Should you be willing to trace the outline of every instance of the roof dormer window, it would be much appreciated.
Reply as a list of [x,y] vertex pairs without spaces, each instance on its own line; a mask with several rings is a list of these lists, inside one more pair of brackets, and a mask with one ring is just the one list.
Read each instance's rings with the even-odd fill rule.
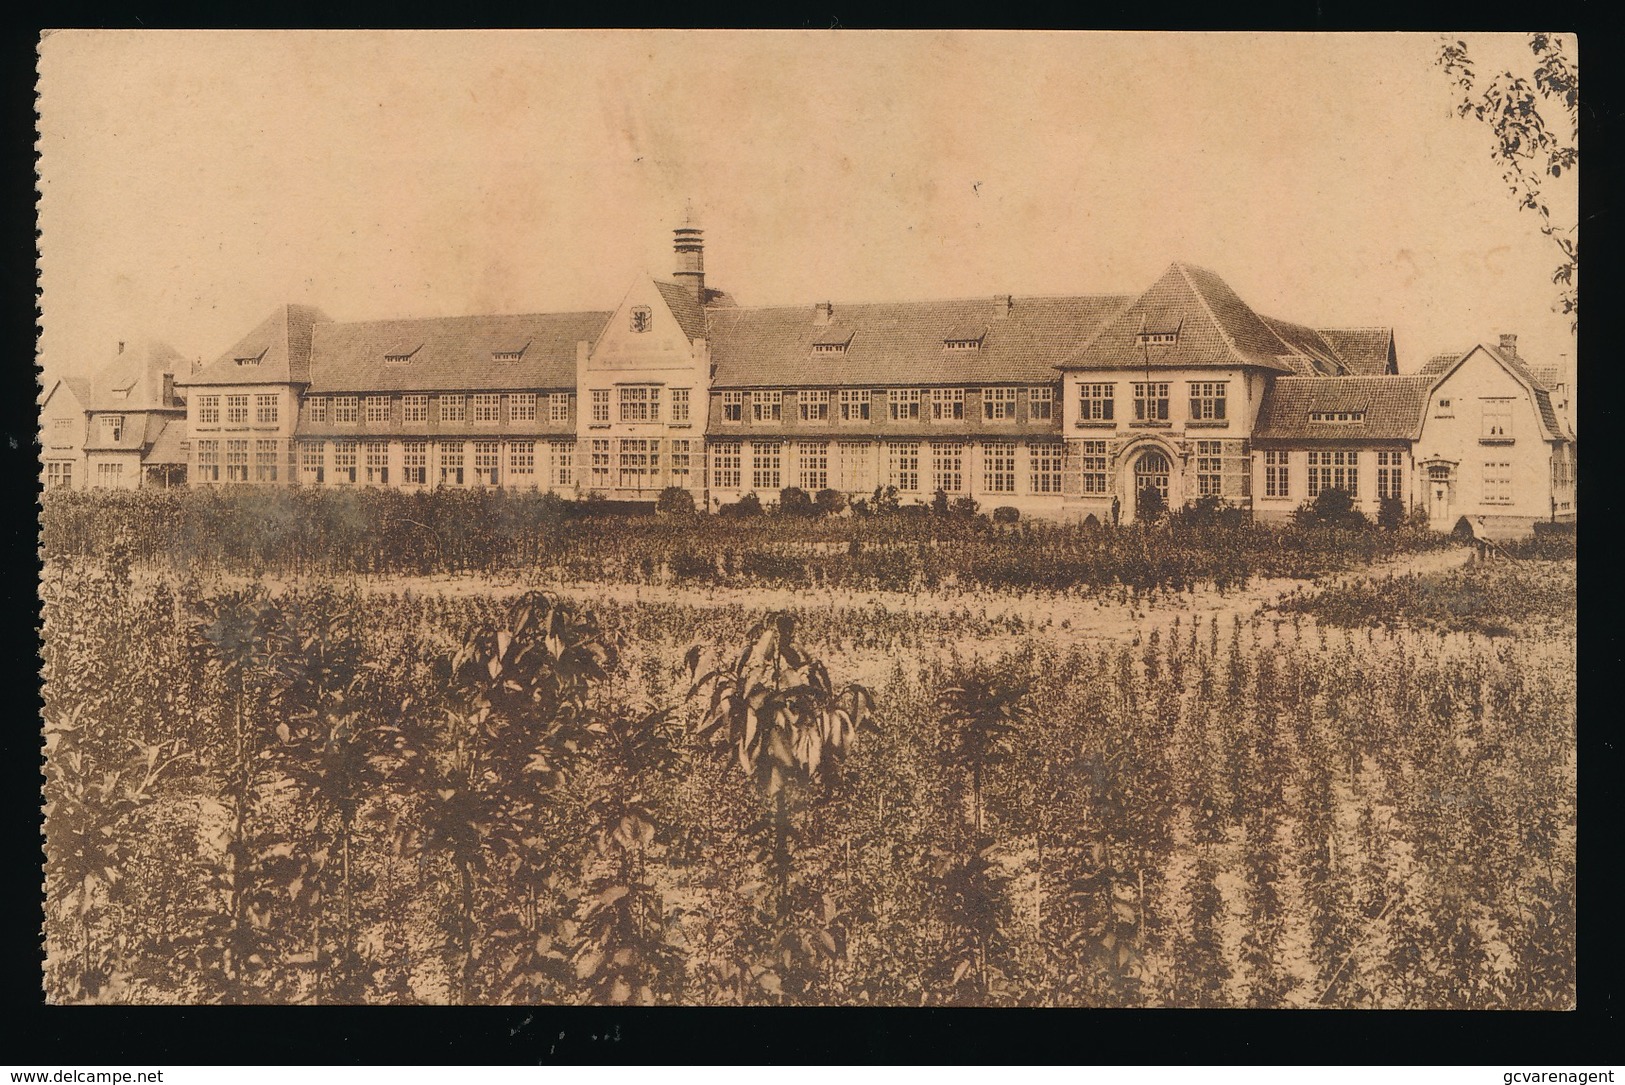
[[845,353],[853,337],[853,331],[829,329],[816,336],[812,345],[812,354],[819,355],[841,354]]
[[1356,410],[1354,411],[1311,411],[1309,417],[1310,422],[1333,424],[1363,424],[1365,420],[1365,410]]
[[947,339],[943,342],[946,350],[953,351],[979,351],[982,342],[981,338],[970,338],[968,339]]
[[1137,334],[1137,344],[1142,346],[1159,345],[1174,345],[1177,341],[1178,331],[1143,331]]
[[841,354],[845,353],[847,346],[845,342],[839,343],[818,343],[813,345],[812,352],[815,354]]
[[415,344],[404,344],[385,352],[384,356],[386,365],[393,366],[409,365],[415,355],[421,348],[421,343]]
[[528,341],[522,344],[509,344],[492,351],[492,361],[497,362],[517,362],[521,360],[529,345]]
[[237,366],[241,367],[256,366],[260,365],[269,348],[266,348],[257,354],[250,356],[237,357],[233,360]]

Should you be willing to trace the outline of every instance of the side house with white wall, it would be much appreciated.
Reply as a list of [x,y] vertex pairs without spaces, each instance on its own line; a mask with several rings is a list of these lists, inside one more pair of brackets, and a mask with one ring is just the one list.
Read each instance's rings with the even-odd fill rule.
[[1424,366],[1424,373],[1433,379],[1428,407],[1413,453],[1421,479],[1420,503],[1427,509],[1431,527],[1449,531],[1464,516],[1480,521],[1490,533],[1520,534],[1536,521],[1572,522],[1575,518],[1575,443],[1563,427],[1548,390],[1517,353],[1516,336],[1502,335],[1499,345],[1480,343],[1459,356],[1439,355]]

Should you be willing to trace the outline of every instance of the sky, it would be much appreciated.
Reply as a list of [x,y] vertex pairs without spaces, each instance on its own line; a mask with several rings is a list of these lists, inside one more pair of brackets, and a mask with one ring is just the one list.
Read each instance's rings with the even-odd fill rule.
[[[1455,116],[1433,35],[840,32],[54,32],[42,41],[39,77],[43,379],[91,373],[113,357],[118,340],[152,335],[191,358],[214,359],[283,302],[312,303],[335,320],[615,308],[637,275],[674,270],[670,231],[691,211],[705,232],[707,281],[748,306],[1035,294],[1139,293],[1176,259],[1213,269],[1259,312],[1315,326],[1393,326],[1402,370],[1510,331],[1534,364],[1573,364],[1574,341],[1550,280],[1558,252],[1501,182],[1486,126]],[[1484,66],[1528,55],[1519,37],[1466,36]]]

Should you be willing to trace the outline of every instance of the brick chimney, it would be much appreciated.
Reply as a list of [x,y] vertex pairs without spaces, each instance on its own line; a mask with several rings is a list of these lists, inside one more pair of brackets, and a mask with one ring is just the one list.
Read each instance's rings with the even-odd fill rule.
[[994,297],[993,314],[994,319],[1002,319],[1008,316],[1013,307],[1013,299],[1011,295],[998,295]]
[[126,345],[125,341],[121,340],[117,342],[117,352],[120,356],[124,351]]
[[674,274],[677,282],[685,286],[700,304],[705,304],[705,282],[703,260],[703,230],[686,224],[674,230],[674,246],[678,261],[678,268]]
[[1517,334],[1512,334],[1504,333],[1500,335],[1500,350],[1506,356],[1514,359],[1518,359],[1517,346]]
[[821,326],[829,324],[832,318],[832,302],[826,301],[815,304],[815,324]]

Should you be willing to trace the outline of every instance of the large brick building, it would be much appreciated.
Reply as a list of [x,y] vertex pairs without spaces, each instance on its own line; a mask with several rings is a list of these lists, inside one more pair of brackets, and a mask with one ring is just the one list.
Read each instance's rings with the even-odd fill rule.
[[[706,283],[700,230],[675,230],[677,269],[670,282],[639,279],[614,311],[337,323],[308,306],[284,305],[217,360],[176,382],[186,399],[186,469],[192,485],[497,486],[652,502],[665,487],[684,487],[709,510],[753,492],[767,503],[787,486],[860,495],[894,485],[902,501],[927,500],[938,490],[1047,517],[1134,517],[1140,494],[1153,487],[1174,507],[1211,494],[1264,518],[1283,517],[1327,487],[1345,488],[1369,514],[1390,494],[1447,528],[1461,514],[1573,519],[1573,426],[1556,421],[1549,383],[1506,348],[1479,347],[1402,377],[1389,328],[1315,329],[1256,313],[1214,273],[1177,262],[1140,295],[993,298],[898,303],[747,307]],[[1457,406],[1453,416],[1438,413],[1440,396]]]

